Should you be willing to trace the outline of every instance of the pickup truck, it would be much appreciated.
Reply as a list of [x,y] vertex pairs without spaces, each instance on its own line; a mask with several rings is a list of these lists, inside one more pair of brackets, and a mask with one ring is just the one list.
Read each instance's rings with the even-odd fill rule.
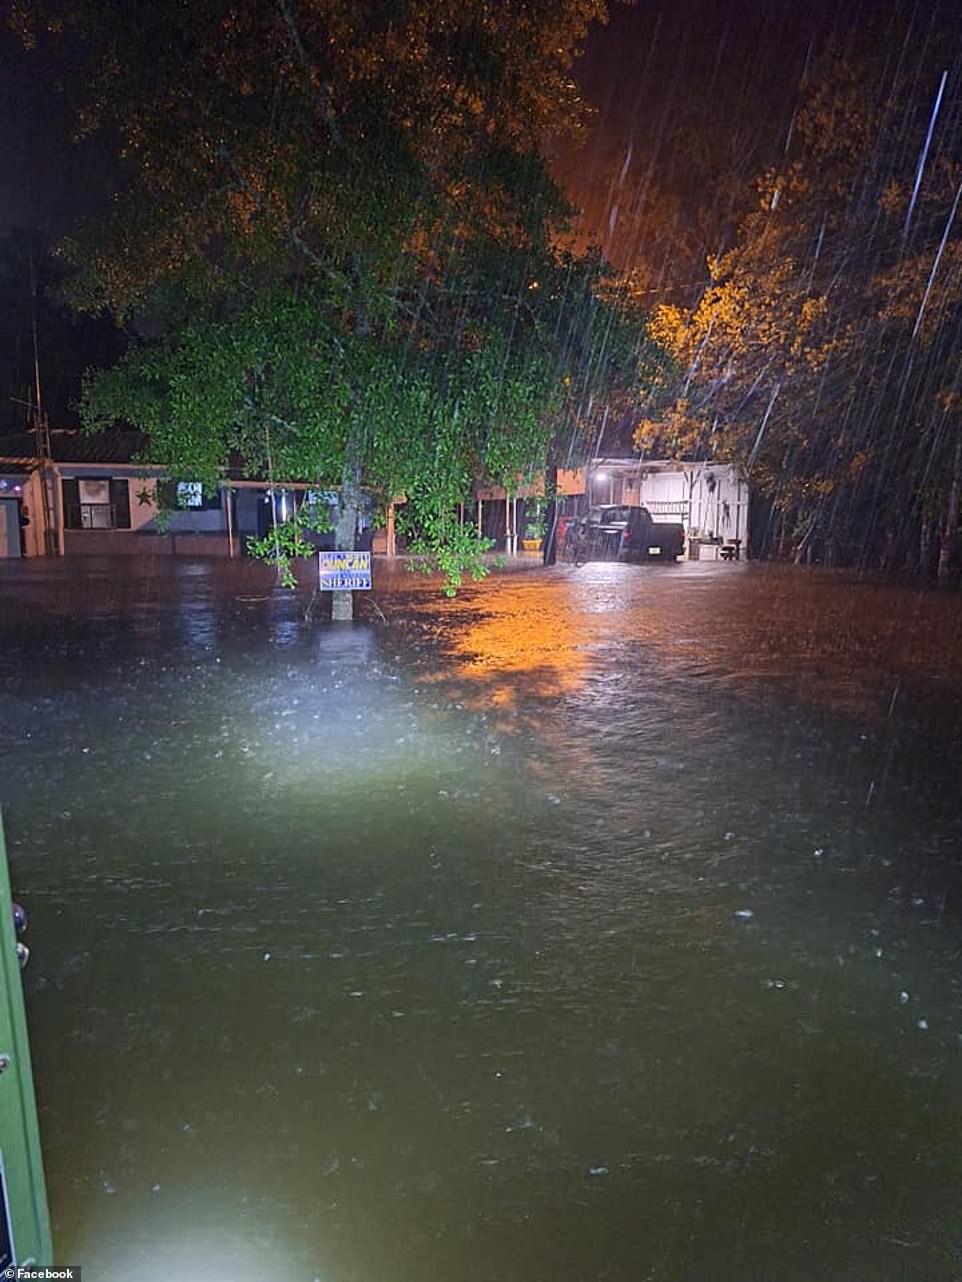
[[567,523],[565,533],[565,555],[577,560],[676,561],[685,549],[685,530],[680,523],[655,522],[647,508],[627,505],[610,505],[592,509],[587,516]]

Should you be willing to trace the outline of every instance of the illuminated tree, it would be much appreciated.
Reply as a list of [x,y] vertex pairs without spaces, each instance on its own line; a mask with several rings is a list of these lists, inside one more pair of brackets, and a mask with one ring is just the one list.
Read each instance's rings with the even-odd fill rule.
[[[930,154],[922,146],[935,117],[931,95],[878,60],[829,62],[812,75],[785,163],[757,180],[757,208],[743,220],[733,249],[709,262],[710,282],[693,308],[661,306],[653,317],[652,332],[675,356],[678,374],[660,389],[660,401],[636,433],[636,444],[693,457],[718,457],[739,462],[779,515],[776,551],[806,559],[819,544],[825,556],[892,565],[927,562],[929,546],[940,545],[940,573],[947,574],[958,523],[959,461],[953,399],[960,389],[962,229],[955,220],[962,169],[962,153],[951,129],[934,130]],[[934,92],[940,80],[935,70],[924,86]]]
[[[114,128],[133,181],[111,216],[79,228],[64,250],[78,270],[70,295],[77,308],[109,311],[135,325],[141,337],[117,368],[90,375],[82,408],[91,428],[124,418],[150,433],[152,458],[180,476],[214,480],[233,451],[277,480],[307,480],[339,488],[338,544],[353,547],[361,488],[407,496],[406,515],[418,550],[445,569],[453,586],[464,570],[481,573],[478,541],[455,522],[456,506],[479,475],[510,485],[541,464],[563,408],[602,399],[614,364],[638,364],[642,332],[631,309],[604,296],[604,264],[557,251],[552,237],[570,211],[542,164],[540,145],[549,130],[582,128],[585,116],[569,72],[589,23],[605,16],[601,0],[491,5],[479,0],[409,0],[390,6],[344,0],[281,0],[249,4],[78,0],[58,13],[65,35],[83,49],[91,90],[82,126]],[[38,7],[20,16],[28,40],[37,27]]]

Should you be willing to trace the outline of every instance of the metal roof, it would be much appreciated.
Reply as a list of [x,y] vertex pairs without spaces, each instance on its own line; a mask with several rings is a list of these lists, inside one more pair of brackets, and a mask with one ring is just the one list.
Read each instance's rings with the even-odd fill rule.
[[[138,432],[118,431],[90,434],[78,431],[52,430],[50,434],[51,455],[54,461],[62,463],[97,464],[131,463],[146,447],[147,438]],[[18,433],[0,436],[0,460],[11,459],[25,462],[38,460],[37,441],[34,433]]]
[[716,468],[724,468],[730,466],[728,462],[721,460],[710,460],[694,461],[667,459],[648,459],[639,456],[627,457],[623,456],[611,457],[598,456],[590,459],[590,467],[593,473],[600,469],[606,469],[613,472],[652,472],[661,471],[678,472]]

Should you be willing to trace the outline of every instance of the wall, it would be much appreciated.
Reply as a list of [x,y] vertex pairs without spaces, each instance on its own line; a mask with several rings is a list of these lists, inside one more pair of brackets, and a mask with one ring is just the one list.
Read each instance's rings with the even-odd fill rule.
[[[31,474],[29,487],[24,487],[24,499],[29,509],[30,523],[26,530],[26,556],[41,556],[46,554],[46,545],[44,521],[43,485],[47,486],[49,516],[52,531],[57,531],[58,512],[57,499],[59,488],[55,473],[50,470],[45,483],[38,470]],[[56,537],[53,541],[56,550]]]
[[134,480],[128,480],[129,502],[131,529],[135,531],[150,526],[156,516],[156,488],[157,482],[153,477]]
[[163,534],[125,530],[64,530],[64,555],[69,556],[83,555],[106,556],[122,555],[145,556],[229,556],[229,546],[226,534]]
[[557,491],[559,495],[566,496],[580,495],[584,493],[585,485],[585,469],[568,469],[558,468]]
[[702,534],[707,537],[720,538],[727,542],[739,539],[743,548],[748,546],[748,486],[738,475],[735,469],[727,465],[687,465],[683,471],[661,470],[642,474],[640,489],[640,502],[649,508],[655,518],[681,520],[689,534]]
[[167,514],[163,530],[157,531],[157,477],[129,479],[131,530],[149,530],[161,533],[178,533],[217,534],[226,532],[227,526],[223,492],[220,508],[178,509]]
[[223,506],[219,509],[177,510],[169,515],[166,528],[173,533],[190,534],[188,533],[205,534],[226,532],[226,515]]
[[689,474],[681,471],[646,472],[639,480],[637,502],[647,507],[655,519],[680,521],[688,527],[691,523],[689,504],[690,487]]

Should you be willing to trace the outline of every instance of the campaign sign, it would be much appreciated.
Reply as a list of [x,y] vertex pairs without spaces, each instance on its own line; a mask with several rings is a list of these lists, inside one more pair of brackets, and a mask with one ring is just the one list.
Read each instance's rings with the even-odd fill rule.
[[372,588],[371,567],[371,553],[356,551],[319,551],[319,590],[368,590]]

